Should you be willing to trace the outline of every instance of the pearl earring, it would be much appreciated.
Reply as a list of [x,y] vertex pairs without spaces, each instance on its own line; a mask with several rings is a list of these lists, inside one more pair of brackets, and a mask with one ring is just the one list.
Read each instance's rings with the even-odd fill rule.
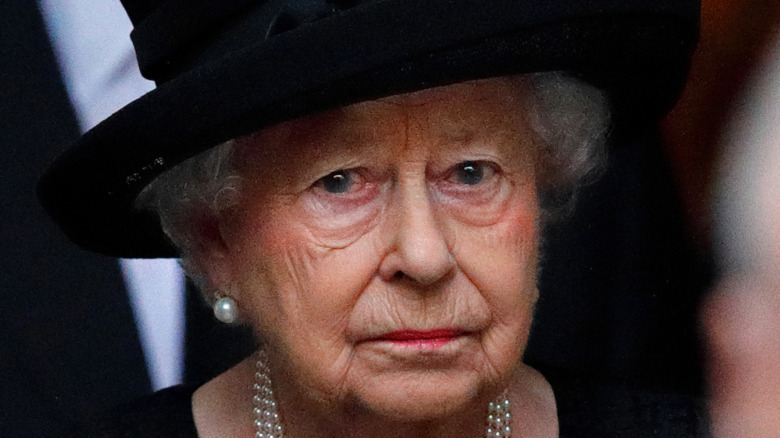
[[214,316],[221,322],[227,324],[232,324],[238,319],[238,305],[231,297],[222,297],[214,302],[213,308]]

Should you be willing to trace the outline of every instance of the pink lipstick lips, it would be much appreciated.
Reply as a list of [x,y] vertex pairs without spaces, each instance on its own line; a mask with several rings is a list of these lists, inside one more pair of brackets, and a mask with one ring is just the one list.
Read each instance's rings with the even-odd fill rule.
[[423,331],[413,330],[402,330],[387,333],[370,340],[375,341],[385,341],[400,345],[404,345],[416,347],[431,348],[435,348],[440,347],[464,335],[463,331],[452,329],[436,329]]

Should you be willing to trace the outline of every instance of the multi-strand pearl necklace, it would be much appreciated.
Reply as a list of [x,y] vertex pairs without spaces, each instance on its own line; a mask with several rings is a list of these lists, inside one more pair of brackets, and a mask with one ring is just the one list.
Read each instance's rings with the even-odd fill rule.
[[[255,431],[255,438],[283,438],[284,431],[278,411],[278,406],[274,398],[267,362],[267,354],[261,349],[257,354],[254,389],[253,406]],[[511,438],[511,407],[505,391],[495,401],[488,403],[488,410],[486,432],[486,438]]]
[[488,409],[486,435],[487,438],[510,438],[512,433],[511,422],[512,421],[510,401],[506,397],[506,390],[496,400],[488,403]]
[[283,429],[279,415],[277,411],[277,404],[274,398],[265,350],[260,349],[257,354],[255,380],[253,387],[255,392],[253,399],[253,410],[255,417],[255,438],[283,438]]

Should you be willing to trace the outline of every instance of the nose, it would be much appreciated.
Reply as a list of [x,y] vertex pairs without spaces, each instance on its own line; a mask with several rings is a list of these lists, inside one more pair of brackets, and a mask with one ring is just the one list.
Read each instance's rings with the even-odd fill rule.
[[395,194],[395,202],[389,207],[392,218],[390,228],[391,238],[390,249],[380,265],[380,275],[386,282],[396,278],[408,278],[423,286],[432,285],[452,271],[455,263],[443,231],[436,219],[424,180],[399,184],[399,189]]

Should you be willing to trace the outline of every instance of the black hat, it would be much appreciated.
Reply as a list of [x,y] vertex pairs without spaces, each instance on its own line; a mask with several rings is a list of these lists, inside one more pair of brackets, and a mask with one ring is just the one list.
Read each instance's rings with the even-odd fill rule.
[[276,123],[349,103],[474,79],[542,71],[564,70],[605,90],[613,102],[615,115],[625,123],[653,123],[669,110],[679,96],[698,34],[699,0],[190,0],[122,0],[135,28],[131,34],[143,75],[157,82],[157,88],[118,111],[81,137],[55,161],[39,183],[39,197],[50,214],[73,241],[90,250],[123,257],[163,257],[177,254],[150,213],[135,211],[133,201],[142,188],[162,171],[214,145]]

